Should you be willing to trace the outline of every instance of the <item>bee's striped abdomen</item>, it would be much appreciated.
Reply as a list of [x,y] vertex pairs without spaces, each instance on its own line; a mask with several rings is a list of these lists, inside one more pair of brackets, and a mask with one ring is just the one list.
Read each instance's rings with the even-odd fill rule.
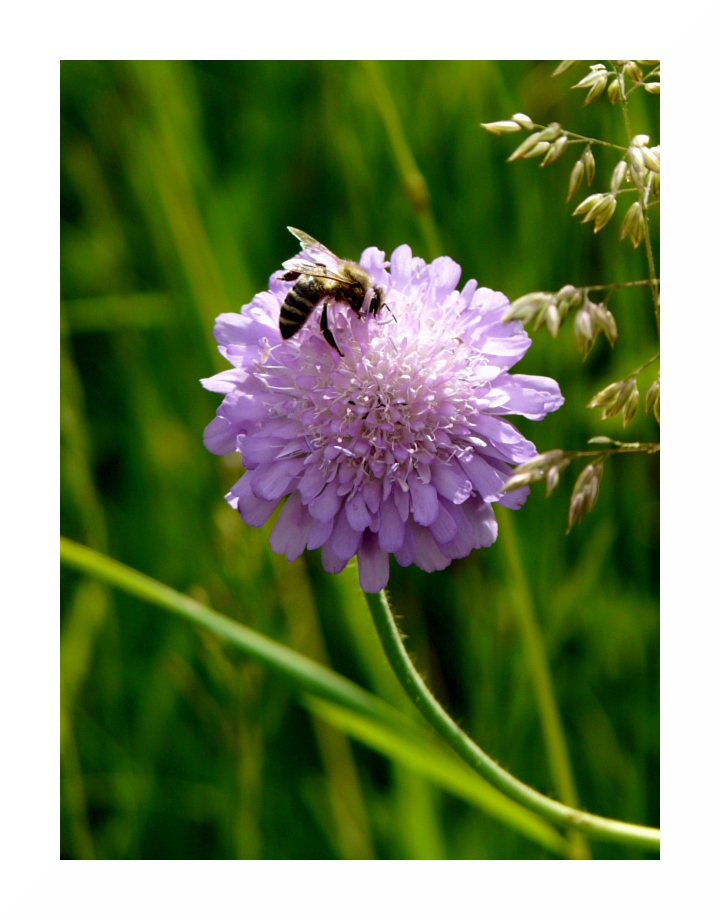
[[288,293],[281,308],[279,323],[281,334],[284,340],[290,338],[300,330],[322,297],[326,293],[322,286],[318,284],[314,278],[307,276],[302,276]]

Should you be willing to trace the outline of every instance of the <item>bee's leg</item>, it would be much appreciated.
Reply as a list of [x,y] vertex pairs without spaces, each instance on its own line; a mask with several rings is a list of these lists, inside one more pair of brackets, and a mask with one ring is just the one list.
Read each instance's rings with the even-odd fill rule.
[[336,350],[341,357],[344,356],[337,345],[333,335],[328,326],[327,315],[328,300],[327,299],[323,305],[320,324],[320,328],[325,339],[332,348]]
[[395,315],[387,304],[385,306],[390,313],[390,318],[383,320],[378,320],[378,326],[383,326],[393,322],[397,323],[397,319]]

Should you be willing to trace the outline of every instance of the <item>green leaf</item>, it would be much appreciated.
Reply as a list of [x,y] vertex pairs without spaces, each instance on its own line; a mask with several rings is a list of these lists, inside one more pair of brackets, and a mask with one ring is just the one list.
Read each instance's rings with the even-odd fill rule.
[[306,692],[303,696],[306,705],[329,723],[420,774],[444,789],[470,802],[505,824],[556,853],[566,853],[565,840],[551,825],[500,793],[458,760],[408,717],[380,699],[340,675],[271,639],[211,610],[198,602],[98,552],[61,537],[61,559],[65,564],[143,599],[172,611],[211,631],[291,680],[293,684]]
[[412,770],[441,788],[479,808],[490,816],[553,852],[563,856],[568,854],[568,844],[564,837],[547,822],[502,794],[463,763],[451,752],[430,739],[403,734],[383,724],[344,708],[307,695],[304,702],[311,711],[334,727],[394,761]]
[[393,707],[334,671],[257,632],[214,611],[202,604],[96,551],[61,536],[60,541],[61,561],[73,568],[142,599],[171,611],[225,639],[251,657],[262,662],[304,690],[400,728],[406,728],[417,724]]

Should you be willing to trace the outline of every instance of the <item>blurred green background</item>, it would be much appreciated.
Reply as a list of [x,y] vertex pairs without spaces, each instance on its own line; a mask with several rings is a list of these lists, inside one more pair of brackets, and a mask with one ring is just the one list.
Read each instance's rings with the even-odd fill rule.
[[[61,69],[61,532],[106,553],[321,661],[392,701],[399,691],[381,655],[352,567],[338,577],[324,575],[317,551],[289,565],[266,545],[272,522],[257,532],[245,526],[222,498],[241,473],[238,457],[217,458],[204,450],[201,434],[220,401],[197,382],[224,367],[211,339],[214,316],[239,310],[297,248],[285,226],[298,226],[350,259],[372,244],[389,253],[403,242],[429,260],[427,226],[406,195],[368,69],[354,62],[65,62]],[[62,570],[62,668],[61,855],[66,858],[546,858],[541,848],[331,729],[300,707],[287,685],[210,637],[154,608]],[[539,485],[513,521],[544,639],[581,803],[593,813],[659,826],[659,457],[629,456],[607,462],[596,509],[566,537],[568,494],[582,466],[574,465],[549,500]],[[583,92],[569,90],[580,70],[552,79],[550,62],[382,62],[377,66],[428,188],[442,251],[461,264],[464,276],[515,297],[532,290],[648,277],[643,252],[618,241],[624,205],[597,237],[564,204],[573,154],[540,171],[538,161],[504,162],[522,136],[490,137],[478,125],[523,111],[543,125],[555,119],[571,130],[627,144],[620,112],[604,98],[582,109]],[[441,702],[489,753],[518,777],[555,797],[502,544],[498,543],[432,575],[391,565],[390,589],[409,649]],[[517,422],[539,449],[580,448],[593,434],[657,441],[657,424],[639,411],[627,431],[583,407],[598,389],[632,371],[658,350],[648,291],[618,292],[610,302],[620,333],[615,352],[601,339],[583,365],[567,324],[555,342],[542,329],[518,370],[557,378],[567,403],[542,423]],[[640,92],[631,97],[632,128],[659,142],[658,102]],[[617,157],[600,153],[594,190],[606,190]],[[593,843],[594,857],[635,858],[639,852]],[[640,377],[642,395],[657,371],[651,368]]]

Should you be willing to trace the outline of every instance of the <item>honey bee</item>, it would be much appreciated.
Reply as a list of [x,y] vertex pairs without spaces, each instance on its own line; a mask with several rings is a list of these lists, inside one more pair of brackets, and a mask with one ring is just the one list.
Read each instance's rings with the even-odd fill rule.
[[333,300],[347,303],[358,315],[364,312],[375,317],[385,304],[385,293],[382,287],[374,286],[370,275],[355,262],[340,259],[315,239],[296,228],[287,228],[300,242],[302,247],[315,261],[295,258],[282,263],[286,273],[280,276],[281,280],[296,282],[287,294],[281,308],[279,320],[279,328],[283,339],[289,339],[299,331],[317,306],[323,303],[320,327],[324,337],[330,346],[343,356],[328,325],[327,311],[328,305]]

